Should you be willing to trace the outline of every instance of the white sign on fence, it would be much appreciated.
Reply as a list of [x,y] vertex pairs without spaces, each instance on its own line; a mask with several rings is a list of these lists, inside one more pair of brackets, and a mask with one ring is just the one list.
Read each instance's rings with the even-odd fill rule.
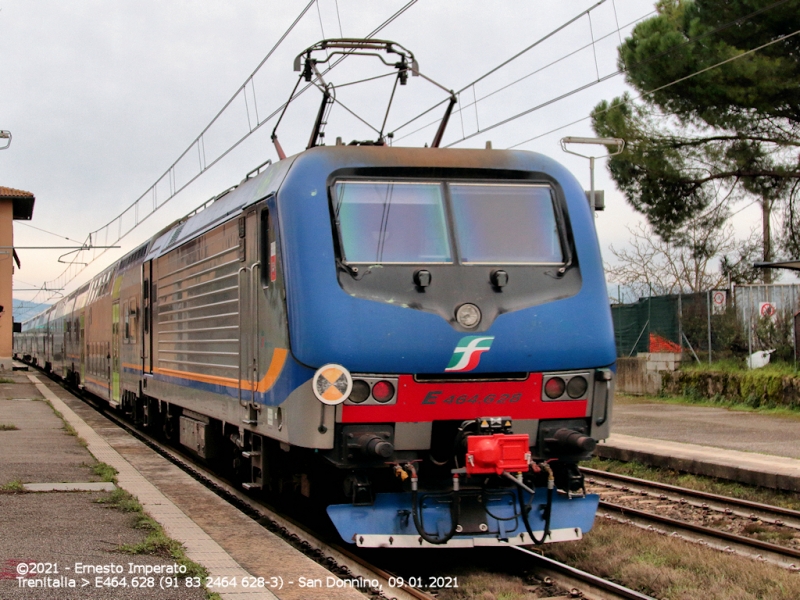
[[759,305],[759,311],[760,317],[765,318],[774,319],[776,315],[777,311],[775,304],[768,302],[761,302]]
[[723,290],[715,290],[711,292],[712,298],[712,310],[713,314],[724,314],[726,310],[727,302],[727,291]]

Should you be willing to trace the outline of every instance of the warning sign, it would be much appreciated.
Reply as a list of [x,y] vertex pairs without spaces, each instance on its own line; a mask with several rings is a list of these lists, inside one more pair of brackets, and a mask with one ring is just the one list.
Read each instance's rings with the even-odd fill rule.
[[775,304],[768,302],[762,302],[759,306],[759,313],[762,318],[767,318],[772,319],[776,316],[777,310]]
[[723,290],[714,290],[711,292],[712,298],[712,310],[713,314],[724,314],[726,310],[727,304],[727,291]]

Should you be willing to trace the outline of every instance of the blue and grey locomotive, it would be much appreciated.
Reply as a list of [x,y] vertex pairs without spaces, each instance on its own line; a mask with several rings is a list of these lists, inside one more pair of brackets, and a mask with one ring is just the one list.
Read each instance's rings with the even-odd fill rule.
[[591,528],[599,498],[586,492],[577,466],[609,432],[613,392],[614,338],[593,215],[581,186],[565,168],[545,156],[525,151],[440,149],[338,144],[312,148],[259,169],[197,213],[175,223],[24,326],[15,339],[15,353],[88,390],[205,459],[234,466],[244,487],[325,499],[329,517],[345,541],[368,547],[517,545],[578,539]]

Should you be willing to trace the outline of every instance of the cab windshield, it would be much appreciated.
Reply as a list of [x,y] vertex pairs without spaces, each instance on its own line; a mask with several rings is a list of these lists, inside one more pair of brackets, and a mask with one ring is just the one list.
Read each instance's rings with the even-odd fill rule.
[[354,181],[339,181],[333,185],[333,211],[339,233],[343,260],[348,263],[450,263],[455,262],[477,264],[562,264],[564,260],[552,190],[549,185],[520,183],[456,183],[358,180]]

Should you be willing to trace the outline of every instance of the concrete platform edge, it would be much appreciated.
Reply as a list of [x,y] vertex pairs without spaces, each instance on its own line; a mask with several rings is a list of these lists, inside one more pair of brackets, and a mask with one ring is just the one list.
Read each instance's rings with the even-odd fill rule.
[[634,437],[625,435],[613,435],[607,441],[597,445],[594,454],[598,457],[623,461],[634,461],[660,468],[668,468],[697,475],[713,477],[773,489],[796,492],[800,492],[800,460],[736,451],[725,449]]
[[[206,567],[212,577],[242,578],[252,576],[244,569],[213,539],[153,485],[76,414],[54,393],[34,375],[27,376],[39,391],[76,431],[78,436],[86,442],[88,451],[99,461],[110,465],[118,471],[117,485],[135,496],[148,514],[164,528],[166,534],[183,544],[189,558]],[[218,592],[222,598],[262,600],[274,600],[277,596],[266,590],[256,592],[240,590]]]

